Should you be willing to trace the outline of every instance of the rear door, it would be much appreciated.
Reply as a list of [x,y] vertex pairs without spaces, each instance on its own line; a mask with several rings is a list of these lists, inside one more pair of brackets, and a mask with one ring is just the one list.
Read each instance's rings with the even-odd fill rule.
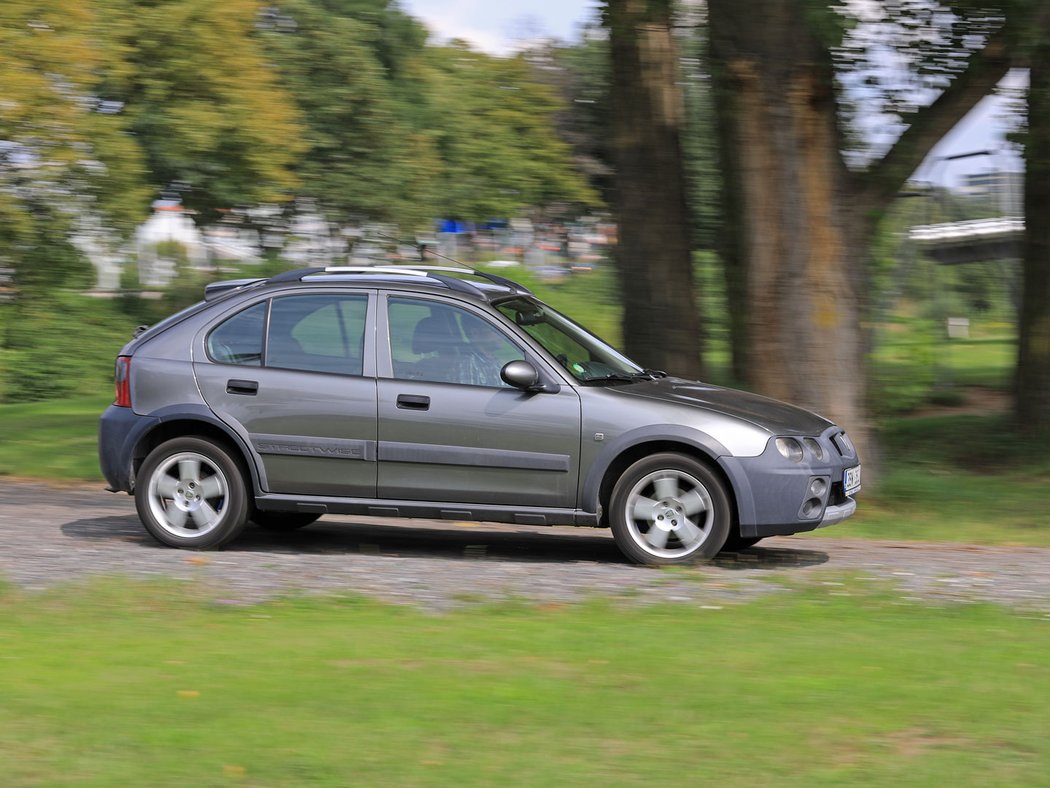
[[367,291],[330,291],[281,295],[253,304],[203,330],[196,345],[194,371],[203,396],[217,416],[245,435],[261,458],[264,471],[264,489],[270,492],[372,498],[376,493],[376,464],[377,416],[374,345],[375,295]]
[[524,345],[483,311],[437,298],[391,295],[382,298],[378,347],[379,371],[378,495],[387,499],[574,508],[579,471],[581,413],[579,397],[572,387],[562,386],[558,393],[526,393],[502,383],[498,372],[507,361],[527,356]]

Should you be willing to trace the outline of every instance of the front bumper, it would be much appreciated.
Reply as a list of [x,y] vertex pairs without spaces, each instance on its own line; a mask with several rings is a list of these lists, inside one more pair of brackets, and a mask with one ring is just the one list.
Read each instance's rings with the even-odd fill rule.
[[[844,472],[861,464],[854,450],[845,451],[833,440],[842,430],[838,427],[830,427],[817,438],[823,450],[823,459],[819,459],[807,450],[801,462],[793,462],[780,454],[772,437],[762,454],[756,457],[722,458],[720,462],[732,481],[737,500],[739,531],[742,537],[763,537],[811,531],[841,522],[854,514],[857,507],[855,498],[844,493]],[[814,499],[810,486],[818,478],[824,481],[826,489],[819,497],[819,506],[805,506]]]
[[855,513],[857,506],[855,498],[847,498],[845,503],[827,506],[822,519],[816,527],[821,528],[836,524],[843,521],[851,516]]

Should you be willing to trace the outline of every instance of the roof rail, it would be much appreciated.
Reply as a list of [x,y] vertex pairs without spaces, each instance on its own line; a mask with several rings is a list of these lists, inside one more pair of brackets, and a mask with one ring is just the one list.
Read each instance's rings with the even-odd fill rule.
[[269,278],[268,282],[277,283],[289,281],[297,281],[310,274],[321,273],[325,270],[323,267],[308,267],[286,271]]
[[405,274],[419,276],[426,276],[426,272],[407,266],[400,266],[392,265],[390,266],[329,266],[324,269],[324,273],[388,273]]
[[245,284],[254,281],[267,281],[271,283],[279,283],[293,281],[303,281],[308,278],[326,275],[351,274],[402,275],[430,278],[453,290],[470,294],[485,299],[485,293],[475,285],[449,274],[475,276],[522,294],[532,294],[529,289],[507,278],[465,266],[459,267],[396,264],[384,266],[342,266],[310,267],[285,271],[266,280],[238,280]]

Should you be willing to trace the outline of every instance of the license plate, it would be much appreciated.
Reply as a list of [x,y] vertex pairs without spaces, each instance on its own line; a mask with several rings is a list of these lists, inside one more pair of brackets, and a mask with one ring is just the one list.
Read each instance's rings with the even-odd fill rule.
[[861,466],[857,466],[845,470],[843,480],[844,492],[848,497],[861,489]]

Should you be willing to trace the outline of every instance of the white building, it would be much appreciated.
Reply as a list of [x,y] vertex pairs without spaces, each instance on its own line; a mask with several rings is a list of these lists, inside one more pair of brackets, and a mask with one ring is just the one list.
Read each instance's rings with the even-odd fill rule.
[[208,252],[201,235],[192,219],[184,210],[180,202],[173,200],[158,200],[153,203],[153,215],[139,227],[135,234],[135,248],[138,260],[140,284],[144,287],[161,287],[169,283],[176,275],[176,259],[158,254],[158,245],[177,242],[184,252],[188,263],[199,267],[208,264]]

